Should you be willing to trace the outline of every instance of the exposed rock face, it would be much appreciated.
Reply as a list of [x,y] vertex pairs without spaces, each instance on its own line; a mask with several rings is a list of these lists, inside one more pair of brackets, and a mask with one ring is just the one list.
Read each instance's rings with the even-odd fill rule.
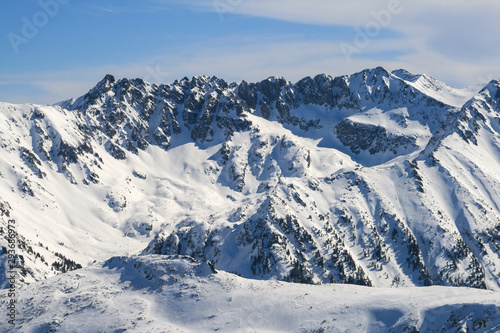
[[389,134],[385,128],[380,126],[358,123],[352,121],[348,119],[345,119],[339,122],[335,128],[339,140],[355,154],[358,154],[362,151],[367,151],[372,155],[389,151],[396,155],[398,152],[398,148],[402,148],[408,151],[408,147],[417,147],[415,138],[399,135]]

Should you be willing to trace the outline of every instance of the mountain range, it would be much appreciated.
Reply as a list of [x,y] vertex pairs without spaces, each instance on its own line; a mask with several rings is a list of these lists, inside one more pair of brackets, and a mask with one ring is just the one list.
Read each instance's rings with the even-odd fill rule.
[[[108,74],[85,95],[52,105],[0,104],[0,288],[8,289],[8,220],[15,220],[19,281],[24,286],[22,326],[41,331],[69,325],[64,317],[52,325],[47,307],[43,322],[36,322],[36,311],[28,311],[30,302],[40,305],[55,287],[81,278],[86,281],[104,279],[108,271],[121,270],[120,284],[131,280],[131,289],[158,290],[147,281],[158,284],[179,268],[196,277],[188,281],[199,289],[206,281],[214,291],[232,285],[262,284],[263,289],[283,288],[288,296],[298,287],[318,294],[347,283],[375,288],[351,287],[341,290],[380,294],[391,300],[391,290],[435,290],[484,295],[489,292],[450,287],[489,289],[495,296],[500,289],[500,82],[495,79],[482,88],[457,89],[424,74],[417,75],[401,70],[390,72],[380,67],[337,78],[322,74],[292,83],[278,76],[255,83],[229,83],[217,77],[197,76],[165,84],[151,84],[140,79],[117,79]],[[469,324],[479,331],[500,329],[500,302],[482,304],[478,295],[474,302],[482,309],[467,320],[472,312],[454,310],[458,317],[450,321],[449,330]],[[390,327],[394,330],[430,328],[429,316],[412,317],[405,309],[393,323],[386,311],[379,321],[381,332]],[[28,299],[38,287],[37,299]],[[170,284],[182,289],[181,281]],[[82,294],[82,287],[69,292]],[[199,265],[207,265],[198,275]],[[82,299],[74,301],[86,308]],[[420,306],[427,298],[420,295]]]

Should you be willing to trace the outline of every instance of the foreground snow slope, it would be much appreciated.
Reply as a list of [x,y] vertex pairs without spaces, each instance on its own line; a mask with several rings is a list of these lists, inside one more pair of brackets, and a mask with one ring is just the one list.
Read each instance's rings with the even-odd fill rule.
[[[353,332],[494,332],[500,330],[500,294],[496,292],[465,288],[437,287],[407,288],[393,289],[343,285],[308,285],[274,281],[259,281],[246,279],[221,271],[217,272],[206,262],[200,262],[188,257],[150,255],[135,257],[115,257],[104,263],[67,273],[23,287],[18,302],[18,311],[24,315],[18,320],[17,330],[24,332],[75,332],[79,331],[94,332]],[[9,333],[9,325],[0,320],[0,331]],[[6,307],[4,295],[6,291],[1,291],[0,308]]]

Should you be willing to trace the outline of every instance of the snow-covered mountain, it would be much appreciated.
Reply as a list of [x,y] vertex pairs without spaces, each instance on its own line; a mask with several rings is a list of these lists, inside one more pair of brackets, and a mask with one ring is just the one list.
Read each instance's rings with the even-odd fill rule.
[[[116,256],[140,255],[138,260],[156,255],[181,255],[208,262],[216,269],[248,278],[317,284],[338,283],[381,287],[462,286],[499,291],[500,285],[500,84],[494,80],[480,91],[458,90],[425,75],[414,75],[400,69],[391,73],[381,67],[335,78],[325,75],[305,78],[294,84],[276,76],[257,83],[229,83],[214,77],[198,76],[160,85],[129,79],[116,80],[109,74],[83,97],[49,106],[0,104],[0,267],[7,267],[7,220],[16,220],[19,264],[23,283],[30,283]],[[7,288],[6,270],[0,270],[0,286]]]
[[430,96],[446,104],[457,107],[461,107],[465,103],[483,87],[475,85],[463,89],[459,89],[452,87],[425,74],[415,75],[403,69],[399,69],[392,72],[392,73],[405,81],[412,86]]

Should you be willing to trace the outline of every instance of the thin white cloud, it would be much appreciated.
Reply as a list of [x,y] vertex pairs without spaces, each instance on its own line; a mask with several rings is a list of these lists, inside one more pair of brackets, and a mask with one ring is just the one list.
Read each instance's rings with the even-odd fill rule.
[[486,13],[495,13],[495,9],[500,10],[500,2],[493,0],[479,0],[475,1],[465,0],[444,1],[424,0],[388,0],[384,1],[368,0],[283,0],[194,0],[187,3],[185,1],[155,0],[161,3],[182,3],[186,6],[221,14],[223,18],[228,14],[239,14],[276,19],[299,23],[331,25],[363,26],[377,15],[387,11],[391,13],[392,18],[398,17],[409,18],[418,17],[422,18],[428,13],[437,13],[441,15],[467,13],[479,9]]

